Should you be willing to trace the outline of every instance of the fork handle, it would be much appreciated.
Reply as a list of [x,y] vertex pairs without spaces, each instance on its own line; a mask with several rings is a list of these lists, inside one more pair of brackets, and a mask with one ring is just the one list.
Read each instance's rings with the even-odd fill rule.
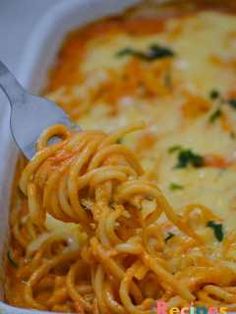
[[9,70],[4,63],[0,60],[0,87],[9,100],[11,107],[24,103],[25,94],[25,90],[23,88],[19,83],[14,76]]

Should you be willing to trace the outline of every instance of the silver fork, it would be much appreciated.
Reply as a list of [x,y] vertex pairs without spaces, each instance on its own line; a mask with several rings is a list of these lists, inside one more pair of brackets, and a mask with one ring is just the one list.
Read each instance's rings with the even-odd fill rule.
[[72,123],[69,119],[65,112],[54,103],[44,98],[29,94],[19,83],[3,62],[0,61],[0,87],[7,97],[11,106],[11,115],[10,122],[11,132],[16,143],[19,148],[28,159],[30,159],[34,156],[36,147],[36,142],[43,130],[54,124],[63,124],[69,127],[72,127]]

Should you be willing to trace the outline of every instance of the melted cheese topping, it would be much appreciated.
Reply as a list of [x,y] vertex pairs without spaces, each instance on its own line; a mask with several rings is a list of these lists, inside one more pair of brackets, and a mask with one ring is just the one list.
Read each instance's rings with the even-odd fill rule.
[[[235,96],[236,70],[236,16],[218,12],[208,11],[195,13],[190,16],[166,19],[163,31],[139,36],[124,31],[112,33],[106,32],[106,27],[100,36],[89,37],[83,44],[83,54],[67,54],[71,40],[66,41],[61,52],[65,52],[60,62],[66,64],[68,69],[73,66],[73,80],[69,82],[66,76],[56,87],[48,89],[47,96],[61,104],[83,129],[101,129],[109,131],[136,121],[145,120],[148,129],[123,139],[124,143],[133,148],[152,178],[157,181],[172,205],[176,210],[190,203],[200,203],[209,207],[225,220],[225,225],[230,229],[236,227],[236,174],[235,169],[236,135],[236,110],[226,101]],[[145,52],[153,43],[170,49],[176,54],[171,58],[164,58],[148,62],[131,55],[118,56],[117,53],[127,48]],[[179,151],[168,153],[169,148],[176,145],[189,150],[211,161],[203,167],[197,168],[190,165],[184,168],[176,169]],[[55,81],[63,74],[57,66],[50,79]],[[212,100],[209,95],[213,89],[220,93],[220,97]],[[73,38],[72,43],[81,40],[79,34]],[[221,112],[216,116],[216,111]]]
[[174,63],[174,67],[175,75],[182,79],[193,90],[200,94],[207,95],[211,89],[217,89],[221,91],[227,91],[229,87],[234,87],[235,79],[235,68],[230,68],[226,71],[222,71],[221,64],[216,65],[217,61],[217,56],[223,62],[235,58],[236,52],[236,21],[235,16],[232,16],[214,12],[203,12],[193,16],[180,19],[172,19],[166,23],[164,32],[153,35],[143,37],[133,37],[127,34],[123,34],[110,38],[106,41],[100,39],[96,39],[90,42],[88,52],[81,69],[86,73],[95,73],[101,69],[118,68],[122,67],[128,60],[127,58],[114,58],[115,54],[121,49],[125,47],[131,47],[136,49],[145,50],[151,43],[158,43],[172,48],[176,53],[177,57]]

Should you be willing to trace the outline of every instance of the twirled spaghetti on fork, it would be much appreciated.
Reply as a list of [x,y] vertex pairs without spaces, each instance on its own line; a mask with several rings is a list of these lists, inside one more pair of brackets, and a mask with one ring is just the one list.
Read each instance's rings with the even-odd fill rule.
[[[163,299],[171,306],[184,306],[191,303],[220,306],[236,309],[236,265],[231,256],[231,250],[236,244],[235,234],[228,234],[222,242],[211,244],[215,234],[206,225],[208,221],[220,222],[218,218],[207,208],[199,204],[192,204],[183,209],[181,214],[177,215],[170,205],[157,185],[147,179],[146,175],[134,153],[124,145],[120,143],[120,139],[130,132],[144,127],[140,124],[121,129],[111,134],[98,131],[90,131],[74,132],[61,125],[54,126],[44,132],[38,142],[37,155],[25,166],[19,181],[19,186],[25,197],[25,203],[19,211],[22,219],[13,211],[12,217],[14,254],[18,264],[15,273],[24,301],[23,306],[36,309],[68,312],[89,313],[148,314],[154,310],[156,300]],[[78,228],[79,245],[74,245],[73,239],[66,233],[49,233],[45,221],[50,216],[67,223],[74,223]],[[49,141],[54,136],[59,136],[62,140],[55,144],[49,145]]]

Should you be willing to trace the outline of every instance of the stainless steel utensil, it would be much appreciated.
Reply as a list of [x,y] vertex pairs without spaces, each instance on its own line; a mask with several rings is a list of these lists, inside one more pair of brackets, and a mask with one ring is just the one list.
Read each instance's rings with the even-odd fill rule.
[[54,124],[63,124],[71,128],[72,124],[65,112],[54,103],[44,98],[29,94],[19,83],[3,62],[0,61],[0,87],[7,97],[11,106],[11,113],[10,124],[13,137],[18,147],[28,159],[31,159],[35,153],[36,142],[43,130]]

